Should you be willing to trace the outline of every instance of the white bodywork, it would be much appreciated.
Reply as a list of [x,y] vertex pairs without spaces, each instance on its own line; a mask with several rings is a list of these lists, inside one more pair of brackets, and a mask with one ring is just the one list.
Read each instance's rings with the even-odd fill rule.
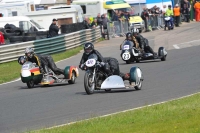
[[106,79],[101,85],[101,89],[115,89],[120,88],[118,89],[122,88],[125,88],[124,82],[122,78],[120,76],[114,75],[112,76],[111,76],[107,78]]

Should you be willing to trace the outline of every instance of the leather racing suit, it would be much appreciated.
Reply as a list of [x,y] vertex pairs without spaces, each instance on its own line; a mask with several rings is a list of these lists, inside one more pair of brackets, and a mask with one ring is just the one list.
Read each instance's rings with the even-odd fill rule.
[[32,58],[27,57],[27,61],[29,61],[33,63],[36,63],[40,68],[41,70],[43,67],[44,72],[47,73],[48,73],[48,67],[56,74],[63,74],[64,76],[64,70],[63,70],[59,68],[58,69],[55,63],[54,64],[53,58],[49,55],[44,55],[34,54]]

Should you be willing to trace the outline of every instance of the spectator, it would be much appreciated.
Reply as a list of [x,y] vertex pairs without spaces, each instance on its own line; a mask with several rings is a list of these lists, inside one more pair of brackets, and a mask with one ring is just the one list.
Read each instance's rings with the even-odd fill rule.
[[97,19],[93,19],[95,20],[91,23],[91,27],[94,28],[98,26],[97,21]]
[[194,3],[195,13],[195,19],[198,23],[200,20],[200,2],[198,1],[196,1],[195,5]]
[[92,29],[93,27],[91,20],[89,18],[88,23],[89,29]]
[[97,24],[100,25],[102,24],[102,21],[100,13],[98,13],[97,18]]
[[102,24],[104,29],[107,29],[107,24],[109,21],[107,17],[106,18],[106,14],[104,14],[101,16],[102,20]]
[[188,9],[186,4],[184,4],[184,7],[183,7],[181,12],[184,16],[184,20],[185,22],[189,22],[189,9]]
[[194,0],[190,0],[190,6],[191,4],[190,11],[190,20],[193,21],[195,17],[194,14],[195,11],[194,6],[195,3]]
[[5,43],[4,36],[2,32],[0,30],[0,45],[6,44]]
[[118,14],[118,10],[115,10],[114,14],[112,18],[112,21],[119,21]]
[[90,27],[88,21],[89,23],[89,18],[87,17],[85,17],[83,22],[84,28],[85,29],[89,29]]
[[186,6],[187,14],[184,15],[186,19],[186,22],[190,22],[190,2],[188,0],[184,0],[184,6]]
[[119,12],[120,11],[116,10],[115,11],[112,17],[112,21],[114,21],[115,32],[119,37],[120,33],[120,26],[119,28],[120,24],[119,23],[120,21],[118,16]]
[[178,4],[176,4],[174,10],[175,24],[178,28],[179,27],[180,13],[180,8]]
[[57,20],[55,19],[53,19],[53,21],[49,28],[49,33],[48,37],[53,37],[58,36],[58,34],[60,26],[57,25]]
[[102,17],[102,23],[103,27],[102,28],[103,32],[102,30],[103,35],[102,33],[103,37],[104,38],[105,38],[105,34],[108,34],[107,25],[108,22],[110,22],[106,16],[106,14],[102,14],[101,19]]
[[149,31],[148,24],[149,14],[146,7],[143,7],[143,10],[141,14],[141,18],[144,20],[145,26],[145,32],[148,32]]
[[164,17],[167,9],[166,6],[166,5],[163,5],[162,13]]

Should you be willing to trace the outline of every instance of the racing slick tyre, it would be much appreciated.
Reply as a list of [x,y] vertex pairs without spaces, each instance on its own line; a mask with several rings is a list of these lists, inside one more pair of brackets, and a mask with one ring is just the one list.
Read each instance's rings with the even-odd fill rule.
[[112,90],[110,89],[105,89],[106,92],[110,92]]
[[126,63],[126,64],[130,64],[131,62],[131,60],[127,60]]
[[73,71],[72,74],[71,80],[68,81],[69,84],[75,84],[76,76],[75,71]]
[[142,86],[142,82],[141,79],[138,85],[134,87],[136,90],[141,90]]
[[95,85],[94,81],[92,84],[92,80],[93,74],[90,72],[86,72],[84,78],[84,85],[86,93],[89,95],[94,93]]
[[161,61],[166,61],[166,56],[165,56],[161,58]]
[[27,82],[27,87],[31,89],[32,88],[34,87],[34,82],[35,81],[31,80]]

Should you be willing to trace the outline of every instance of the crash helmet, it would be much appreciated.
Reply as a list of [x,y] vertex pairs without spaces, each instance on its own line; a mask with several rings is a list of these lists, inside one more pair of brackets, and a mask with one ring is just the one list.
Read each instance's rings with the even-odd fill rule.
[[132,33],[130,32],[129,31],[126,35],[126,40],[128,40],[132,41],[133,37],[132,39]]
[[168,5],[168,8],[171,8],[171,5]]
[[140,33],[138,32],[140,31],[136,28],[132,28],[131,31],[133,35]]
[[27,47],[25,50],[25,55],[30,58],[32,58],[34,54],[34,49],[30,47]]
[[24,56],[20,56],[18,59],[18,63],[21,65],[23,65],[26,61],[26,57]]
[[84,44],[84,53],[88,55],[94,50],[94,46],[93,43],[89,42],[88,42]]

